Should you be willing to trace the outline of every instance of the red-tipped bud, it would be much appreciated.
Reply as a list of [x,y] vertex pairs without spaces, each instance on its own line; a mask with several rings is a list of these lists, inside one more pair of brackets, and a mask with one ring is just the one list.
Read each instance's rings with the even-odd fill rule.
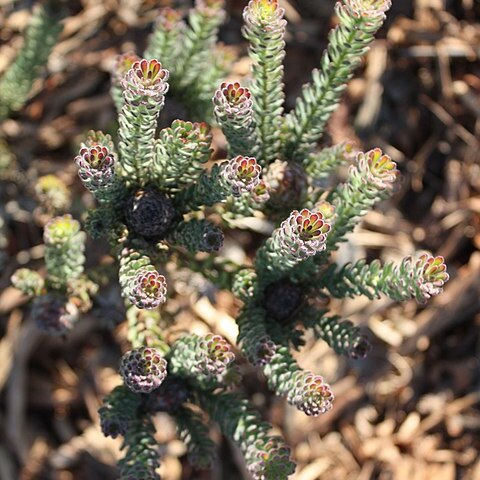
[[299,259],[303,259],[313,255],[318,252],[322,251],[325,247],[325,243],[327,235],[331,227],[324,219],[322,213],[318,212],[312,212],[307,209],[300,211],[294,210],[286,220],[281,225],[276,234],[280,247],[284,254],[295,257]]
[[292,403],[299,409],[310,416],[317,416],[328,411],[332,408],[333,394],[329,386],[325,384],[321,376],[310,373],[299,371],[297,377],[292,398]]
[[133,280],[129,299],[137,308],[144,309],[154,309],[166,301],[167,287],[165,277],[157,272],[144,269],[140,269]]
[[158,350],[147,347],[141,347],[128,352],[122,357],[120,368],[120,373],[123,378],[126,385],[135,393],[149,393],[153,390],[159,387],[167,375],[167,363]]
[[243,193],[251,192],[260,182],[261,167],[253,157],[244,157],[240,155],[232,159],[222,165],[221,175],[224,182],[231,190],[234,196],[239,196]]
[[163,96],[168,90],[168,85],[167,81],[169,76],[169,72],[163,68],[160,62],[154,59],[150,60],[142,59],[142,60],[134,62],[122,81],[122,85],[125,90],[125,97],[128,102],[136,101],[134,97],[148,97],[159,102],[163,102]]
[[82,148],[79,153],[75,158],[75,162],[79,168],[78,173],[85,187],[92,192],[103,190],[110,187],[114,181],[115,169],[115,159],[106,147],[96,146]]

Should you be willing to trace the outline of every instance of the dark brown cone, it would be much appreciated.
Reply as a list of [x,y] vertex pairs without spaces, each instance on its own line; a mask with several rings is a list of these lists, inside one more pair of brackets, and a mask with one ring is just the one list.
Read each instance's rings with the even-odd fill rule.
[[125,217],[128,227],[138,234],[145,237],[159,239],[163,237],[170,226],[175,215],[175,211],[171,201],[167,196],[162,193],[152,188],[139,190],[130,196],[127,202],[125,213]]

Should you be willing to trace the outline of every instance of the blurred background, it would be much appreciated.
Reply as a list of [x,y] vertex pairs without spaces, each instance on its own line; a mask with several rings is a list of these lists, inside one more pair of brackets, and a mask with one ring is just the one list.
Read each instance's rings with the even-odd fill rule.
[[[307,417],[270,393],[260,372],[243,362],[243,386],[264,417],[271,421],[292,447],[298,467],[294,480],[338,479],[343,480],[429,480],[480,479],[480,252],[480,2],[476,0],[394,0],[388,19],[330,121],[325,142],[353,141],[358,148],[380,147],[398,163],[403,182],[394,197],[368,214],[339,256],[340,262],[363,256],[369,259],[397,260],[420,249],[444,256],[451,276],[444,293],[425,306],[412,301],[401,305],[384,298],[374,301],[362,298],[337,302],[334,308],[363,328],[374,346],[366,361],[349,361],[338,357],[324,344],[311,339],[297,356],[301,365],[325,376],[336,396],[333,410],[318,418]],[[93,202],[78,181],[73,160],[82,137],[89,129],[115,131],[116,115],[109,92],[109,74],[116,54],[132,50],[142,52],[156,16],[161,6],[190,7],[190,1],[120,0],[75,0],[66,2],[68,10],[64,31],[50,58],[46,74],[37,83],[31,99],[22,111],[0,124],[0,480],[114,480],[121,441],[103,438],[97,416],[102,397],[120,382],[116,371],[121,351],[127,348],[119,293],[115,285],[102,287],[100,298],[67,339],[46,338],[31,325],[27,301],[10,284],[10,275],[20,266],[43,268],[42,227],[46,220],[33,186],[40,176],[53,172],[67,184],[76,218]],[[333,0],[280,0],[289,21],[285,73],[288,110],[319,61],[330,28],[335,25]],[[234,341],[236,333],[234,319],[239,306],[228,291],[203,295],[186,283],[167,307],[177,315],[172,331],[215,331]],[[161,475],[165,480],[248,479],[238,449],[211,429],[219,448],[219,461],[213,471],[193,471],[186,461],[184,445],[175,438],[175,426],[165,413],[156,419],[163,460]],[[0,74],[6,69],[20,47],[34,1],[0,0]],[[240,31],[245,0],[227,1],[228,17],[219,38],[238,56],[228,80],[245,78],[250,66]],[[231,232],[226,245],[249,257],[259,237],[241,230]],[[109,263],[108,248],[97,243],[87,248],[88,264]],[[183,114],[179,105],[170,105],[167,97],[165,122]],[[222,159],[224,139],[214,128],[217,156]]]

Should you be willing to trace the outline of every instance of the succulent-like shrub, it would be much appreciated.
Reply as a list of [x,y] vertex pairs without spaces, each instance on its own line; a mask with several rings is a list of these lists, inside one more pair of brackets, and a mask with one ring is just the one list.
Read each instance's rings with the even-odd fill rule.
[[[158,59],[170,75],[169,85],[171,91],[170,95],[188,112],[191,118],[204,120],[212,117],[211,108],[211,99],[215,90],[228,71],[233,60],[233,56],[227,48],[217,44],[218,30],[225,17],[224,0],[196,0],[194,8],[189,10],[186,20],[179,11],[168,7],[161,10],[156,21],[146,49],[143,56],[144,60]],[[123,108],[123,85],[124,77],[135,61],[142,59],[132,52],[127,52],[116,59],[112,77],[112,95],[118,111]]]
[[142,347],[128,352],[122,357],[120,369],[120,373],[123,378],[126,385],[133,391],[137,393],[149,393],[160,386],[166,376],[166,361],[158,350],[147,347]]
[[41,69],[47,62],[48,58],[62,31],[63,27],[61,21],[65,13],[65,9],[60,0],[47,0],[41,4],[37,5],[24,36],[24,42],[22,47],[14,61],[0,80],[0,120],[4,119],[11,113],[21,109],[27,100],[34,82],[38,78]]
[[67,211],[70,207],[71,203],[71,195],[69,189],[61,179],[55,175],[51,174],[49,174],[39,177],[35,185],[35,194],[42,211],[51,216]]
[[[280,437],[270,435],[270,426],[235,389],[239,376],[232,347],[220,336],[188,334],[167,342],[163,334],[159,307],[171,297],[176,274],[172,264],[201,273],[219,289],[229,289],[243,303],[237,320],[241,353],[253,364],[262,368],[270,388],[307,415],[320,415],[332,408],[335,394],[319,373],[302,369],[291,353],[303,345],[305,332],[310,329],[337,353],[355,359],[366,357],[370,347],[366,336],[353,323],[316,306],[315,298],[386,295],[395,300],[415,299],[422,302],[439,293],[448,277],[443,259],[427,254],[406,258],[399,263],[358,262],[341,266],[335,263],[335,252],[367,211],[392,194],[398,174],[396,163],[378,149],[354,153],[351,143],[317,149],[327,120],[338,102],[348,80],[382,24],[390,0],[342,0],[335,5],[339,23],[330,33],[328,49],[292,111],[284,116],[282,80],[286,22],[277,0],[250,0],[244,11],[244,36],[249,42],[253,69],[249,86],[223,83],[213,95],[213,113],[228,142],[228,159],[212,163],[211,134],[207,124],[177,120],[156,134],[160,114],[171,84],[175,93],[206,91],[213,76],[206,73],[216,61],[205,63],[222,15],[220,0],[199,0],[190,15],[188,28],[175,11],[168,9],[161,14],[144,60],[128,54],[117,59],[112,91],[119,113],[118,143],[101,132],[90,132],[75,160],[83,184],[97,199],[97,207],[89,212],[85,227],[94,238],[106,237],[119,264],[119,283],[127,306],[128,336],[132,348],[122,358],[120,372],[125,383],[107,396],[100,411],[103,433],[111,436],[124,435],[125,458],[120,462],[121,479],[157,478],[159,461],[151,418],[158,411],[168,412],[177,421],[179,437],[187,443],[190,458],[197,466],[208,467],[215,452],[208,434],[208,421],[215,421],[225,435],[237,443],[244,456],[247,468],[255,479],[283,480],[295,471],[289,448]],[[71,218],[63,217],[46,227],[47,288],[67,290],[69,278],[81,275],[83,237]],[[222,257],[223,231],[242,218],[261,215],[272,223],[272,233],[264,239],[250,266],[237,264]],[[31,296],[44,289],[41,280],[30,272],[21,271],[13,282]],[[329,174],[341,165],[349,165],[347,179],[330,189],[325,187]],[[54,304],[48,307],[55,311],[60,325],[69,324],[64,312]],[[74,244],[77,258],[65,255]]]
[[12,284],[20,290],[29,298],[33,298],[32,307],[32,317],[38,328],[48,334],[55,335],[62,335],[71,330],[79,317],[80,311],[87,311],[91,306],[91,297],[97,292],[98,286],[84,274],[84,266],[85,258],[84,253],[86,236],[80,227],[80,223],[68,214],[52,218],[45,226],[44,233],[46,276],[45,280],[39,273],[27,268],[22,268],[16,271],[12,277]]

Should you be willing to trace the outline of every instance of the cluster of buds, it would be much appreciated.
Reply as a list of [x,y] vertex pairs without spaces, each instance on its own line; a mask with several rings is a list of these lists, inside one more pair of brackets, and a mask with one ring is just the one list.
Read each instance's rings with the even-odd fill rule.
[[443,257],[439,256],[435,257],[425,252],[416,258],[409,256],[405,258],[399,263],[390,262],[384,265],[377,259],[369,263],[362,259],[353,264],[347,264],[339,269],[331,268],[325,273],[320,281],[326,286],[332,295],[339,298],[356,295],[365,295],[369,298],[379,298],[381,293],[388,295],[393,300],[402,301],[414,298],[421,303],[425,303],[428,299],[441,293],[444,285],[448,281],[449,277]]
[[182,14],[179,11],[169,7],[166,7],[161,10],[160,14],[156,20],[156,26],[167,31],[171,31],[178,26],[182,18]]
[[394,286],[399,295],[403,292],[407,292],[419,302],[424,303],[433,296],[435,296],[442,292],[443,286],[449,278],[443,256],[434,257],[426,253],[421,255],[416,259],[409,257],[405,258],[399,266],[395,270],[395,279]]
[[165,94],[168,90],[168,81],[169,72],[163,68],[160,62],[154,59],[150,60],[142,59],[134,62],[123,78],[121,82],[124,89],[124,95],[125,99],[128,103],[135,104],[146,98],[158,103],[163,104]]
[[243,17],[246,25],[249,26],[263,27],[267,25],[270,29],[278,24],[284,28],[285,28],[286,22],[283,18],[285,12],[283,8],[279,7],[278,0],[250,0],[243,13]]
[[75,158],[75,162],[79,169],[78,174],[84,186],[90,191],[95,194],[100,194],[111,187],[115,178],[115,158],[110,152],[107,147],[98,145],[94,146],[81,148],[79,154]]
[[315,206],[315,211],[316,211],[322,214],[325,221],[326,221],[332,228],[335,222],[335,207],[330,203],[324,200],[318,202]]
[[125,247],[120,254],[120,262],[119,279],[122,290],[122,295],[128,299],[132,304],[141,309],[154,309],[166,301],[167,287],[165,277],[156,271],[148,256],[132,248]]
[[213,100],[217,119],[227,121],[229,126],[236,125],[238,129],[248,127],[252,121],[252,109],[253,103],[249,89],[241,86],[238,82],[232,83],[224,83],[216,91]]
[[323,214],[319,212],[310,212],[307,208],[299,212],[295,210],[289,216],[280,226],[281,236],[279,241],[282,249],[282,253],[289,253],[301,259],[306,258],[324,249],[326,237],[330,229],[330,225],[324,221]]
[[300,369],[288,351],[287,347],[282,346],[277,349],[275,354],[268,364],[265,365],[264,370],[270,386],[283,395],[287,397],[288,402],[310,416],[317,416],[331,409],[334,398],[330,386],[324,382],[321,376],[313,374],[312,372]]
[[169,365],[172,372],[179,375],[190,377],[203,388],[209,388],[216,385],[216,381],[224,375],[235,358],[230,345],[221,336],[210,334],[202,337],[192,334],[178,339],[172,347],[171,355],[169,361]]
[[138,309],[154,309],[166,301],[167,290],[167,286],[165,277],[154,270],[150,270],[146,268],[141,268],[136,273],[131,286],[129,299]]
[[206,354],[198,355],[198,368],[203,372],[208,372],[213,376],[218,376],[224,373],[226,369],[234,360],[235,356],[230,345],[228,343],[223,337],[209,333],[202,338],[200,344],[200,349]]
[[349,180],[352,188],[361,192],[367,198],[376,200],[379,198],[383,198],[389,194],[392,190],[399,173],[396,167],[396,163],[387,155],[383,153],[378,147],[365,153],[359,152],[356,158],[356,163],[350,167],[349,174]]
[[433,296],[435,296],[442,292],[444,284],[449,280],[449,276],[446,265],[442,256],[433,257],[427,254],[422,254],[419,259],[415,263],[415,270],[420,273],[419,277],[418,288],[421,293],[416,295],[417,299],[424,302]]
[[229,188],[234,197],[238,197],[242,194],[252,192],[260,183],[261,167],[253,157],[244,157],[240,155],[222,164],[220,176],[226,188]]
[[253,188],[251,193],[253,202],[260,206],[266,203],[270,198],[270,188],[268,184],[265,180],[261,179],[257,186]]
[[377,148],[364,153],[358,152],[355,163],[349,167],[349,176],[347,182],[338,188],[333,200],[336,215],[335,222],[327,242],[328,249],[337,248],[337,244],[344,239],[345,235],[353,229],[360,219],[364,215],[379,201],[386,198],[393,193],[394,185],[399,173],[396,167],[396,163],[387,155],[382,153],[381,149]]
[[44,229],[45,259],[48,274],[47,279],[50,285],[58,289],[66,288],[69,281],[79,278],[83,272],[85,257],[84,258],[85,238],[85,234],[80,229],[80,223],[67,214],[62,216],[56,217],[49,221]]
[[309,416],[317,416],[326,412],[331,409],[334,397],[329,385],[325,384],[322,377],[305,371],[298,371],[293,378],[293,388],[286,396],[292,404]]
[[216,10],[223,9],[225,5],[225,0],[197,0],[196,3],[197,8],[202,9],[208,9],[208,8]]
[[247,153],[254,154],[257,148],[256,143],[255,123],[253,115],[253,103],[250,91],[248,88],[241,87],[239,83],[222,83],[219,89],[217,89],[213,98],[215,117],[227,139],[229,147],[229,155],[233,156]]
[[285,479],[294,473],[295,468],[290,459],[291,453],[290,448],[286,446],[282,439],[275,437],[270,437],[267,442],[256,442],[256,444],[251,446],[250,452],[247,452],[247,456],[252,456],[251,464],[249,469],[254,479],[258,480],[267,479]]
[[67,211],[71,203],[71,195],[69,189],[61,179],[55,175],[49,174],[39,177],[35,185],[35,193],[43,210],[50,214],[56,214]]
[[126,386],[136,393],[149,393],[160,386],[167,375],[167,363],[159,351],[153,348],[146,347],[142,347],[130,351],[124,354],[121,361],[120,370],[120,374],[124,381]]
[[25,268],[20,268],[12,275],[11,279],[13,286],[21,291],[27,296],[32,297],[39,296],[43,291],[45,282],[38,272]]
[[172,146],[169,147],[170,154],[183,155],[192,157],[200,163],[205,163],[210,157],[212,151],[211,147],[212,137],[210,126],[204,122],[192,122],[181,120],[174,120],[170,128],[163,129],[161,132],[161,141]]
[[370,21],[375,20],[381,23],[385,18],[385,13],[390,9],[392,4],[391,0],[344,0],[345,7],[353,17],[361,19],[369,19]]
[[306,208],[300,211],[294,210],[287,219],[282,222],[279,228],[274,231],[271,237],[266,244],[266,253],[272,266],[281,270],[286,269],[325,249],[325,242],[330,229],[330,224],[325,221],[322,212],[312,212]]

